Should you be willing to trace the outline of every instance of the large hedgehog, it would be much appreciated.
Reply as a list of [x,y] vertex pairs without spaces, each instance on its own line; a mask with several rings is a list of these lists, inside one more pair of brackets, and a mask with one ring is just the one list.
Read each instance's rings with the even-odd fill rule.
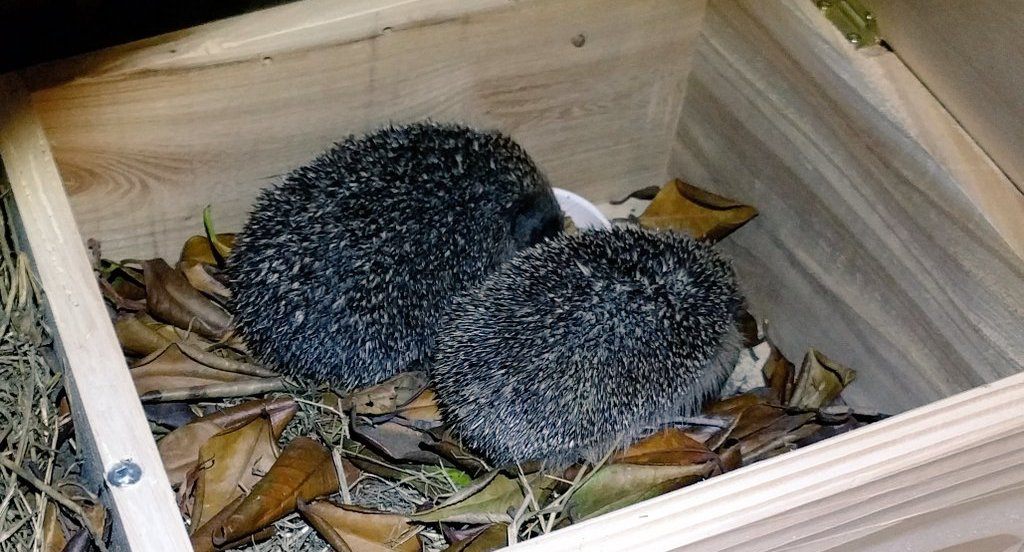
[[504,135],[459,126],[422,123],[387,127],[359,138],[351,136],[260,195],[228,261],[236,328],[256,357],[286,373],[328,382],[348,389],[375,383],[402,371],[428,368],[438,323],[455,295],[473,285],[521,249],[560,232],[563,218],[549,183],[521,147]]
[[556,237],[522,252],[479,285],[456,299],[452,319],[439,333],[433,376],[444,415],[465,442],[499,464],[536,459],[559,465],[582,459],[593,460],[639,436],[645,430],[667,420],[696,413],[706,398],[718,393],[738,358],[740,340],[735,317],[741,304],[730,265],[708,247],[679,234],[622,228]]

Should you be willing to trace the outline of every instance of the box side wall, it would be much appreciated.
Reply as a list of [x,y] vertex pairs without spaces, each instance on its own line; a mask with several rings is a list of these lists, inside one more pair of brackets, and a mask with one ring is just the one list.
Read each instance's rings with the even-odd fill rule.
[[0,155],[12,189],[24,235],[46,298],[46,305],[64,365],[65,387],[68,393],[89,476],[100,486],[106,472],[120,461],[130,461],[142,468],[139,481],[122,487],[106,486],[101,493],[114,512],[114,550],[180,551],[191,549],[158,453],[101,298],[72,215],[45,135],[30,106],[28,94],[13,74],[0,76]]
[[865,2],[879,18],[880,31],[900,57],[1016,184],[1024,191],[1024,130],[1020,123],[1024,113],[1024,70],[1020,63],[1020,53],[1024,48],[1024,0],[974,0],[967,2],[956,0],[870,0]]
[[770,335],[790,358],[798,361],[810,346],[859,371],[859,379],[843,396],[858,407],[898,412],[1019,372],[1024,364],[1024,265],[1020,257],[1024,224],[1024,198],[895,56],[882,50],[856,50],[805,0],[778,3],[720,0],[710,3],[690,76],[669,165],[670,175],[756,206],[761,215],[721,244],[732,257],[756,315],[767,320]]
[[[238,17],[248,24],[180,33],[114,52],[103,52],[32,72],[33,102],[53,145],[83,237],[100,239],[106,257],[176,256],[183,239],[199,230],[202,207],[211,203],[218,229],[238,229],[258,192],[350,133],[359,133],[386,123],[432,118],[501,129],[523,144],[556,186],[578,191],[598,203],[662,182],[692,48],[703,14],[704,0],[565,0],[465,3],[461,12],[451,6],[459,3],[420,0],[401,4],[420,19],[404,18],[386,31],[380,25],[397,17],[389,5],[347,15],[338,10],[332,21],[351,21],[344,31],[302,33],[303,25],[290,19],[281,32],[272,32],[280,10]],[[339,10],[355,9],[365,3],[314,1],[310,5]]]

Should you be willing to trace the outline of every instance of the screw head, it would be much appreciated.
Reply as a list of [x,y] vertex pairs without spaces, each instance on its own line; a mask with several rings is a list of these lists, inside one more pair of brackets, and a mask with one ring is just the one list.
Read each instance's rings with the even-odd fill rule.
[[123,460],[111,466],[106,475],[107,482],[115,487],[123,487],[135,484],[141,479],[142,471],[141,467],[137,464],[130,460]]
[[581,33],[571,38],[570,43],[575,47],[579,48],[584,46],[586,42],[586,36]]
[[864,19],[869,22],[874,20],[875,18],[874,14],[870,12],[866,12],[864,15]]
[[862,37],[857,33],[850,32],[846,36],[847,40],[852,44],[857,45],[861,43]]

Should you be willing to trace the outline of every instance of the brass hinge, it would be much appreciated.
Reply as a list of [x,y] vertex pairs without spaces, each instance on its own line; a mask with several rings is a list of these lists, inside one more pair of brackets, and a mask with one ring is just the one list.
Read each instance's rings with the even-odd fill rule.
[[829,21],[831,21],[856,48],[876,44],[880,41],[876,17],[857,0],[814,0],[817,6]]

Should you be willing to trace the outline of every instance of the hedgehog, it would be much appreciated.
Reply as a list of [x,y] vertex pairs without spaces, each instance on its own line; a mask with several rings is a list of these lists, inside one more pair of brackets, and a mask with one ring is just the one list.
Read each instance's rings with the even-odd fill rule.
[[520,145],[500,132],[479,130],[461,125],[423,121],[404,125],[389,125],[359,137],[351,135],[260,194],[227,261],[226,271],[233,297],[230,305],[238,333],[256,358],[282,372],[349,390],[375,384],[403,371],[428,371],[438,325],[455,295],[474,285],[522,249],[562,232],[563,216],[548,180]]
[[558,236],[520,252],[481,283],[455,299],[451,317],[439,331],[432,375],[442,413],[456,434],[467,445],[499,465],[536,461],[562,467],[579,460],[594,461],[665,423],[696,414],[705,401],[717,395],[738,360],[741,340],[737,322],[742,302],[730,264],[713,249],[682,234],[627,227]]

